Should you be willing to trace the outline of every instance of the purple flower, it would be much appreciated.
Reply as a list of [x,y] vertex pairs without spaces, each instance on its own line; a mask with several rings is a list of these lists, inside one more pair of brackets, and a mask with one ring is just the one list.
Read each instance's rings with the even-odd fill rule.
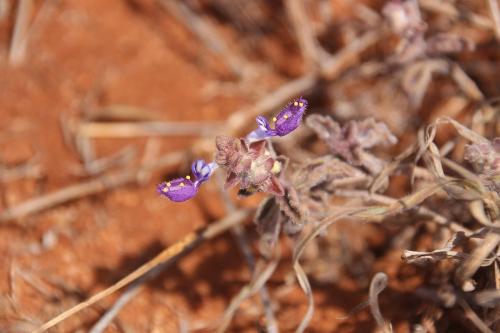
[[207,163],[202,160],[196,160],[192,165],[192,171],[195,178],[194,183],[189,175],[184,178],[179,178],[159,184],[157,188],[158,193],[175,202],[182,202],[190,199],[195,196],[200,186],[203,182],[207,181],[217,166],[215,163]]
[[294,130],[299,126],[308,104],[307,100],[301,97],[286,105],[279,114],[271,120],[274,122],[274,130],[264,116],[258,116],[256,119],[259,128],[248,135],[247,139],[251,141],[256,141],[275,136],[285,136]]
[[207,163],[203,160],[196,160],[192,165],[191,170],[192,168],[192,172],[196,179],[195,183],[195,187],[200,185],[204,182],[208,180],[212,173],[217,167],[217,165],[215,162]]

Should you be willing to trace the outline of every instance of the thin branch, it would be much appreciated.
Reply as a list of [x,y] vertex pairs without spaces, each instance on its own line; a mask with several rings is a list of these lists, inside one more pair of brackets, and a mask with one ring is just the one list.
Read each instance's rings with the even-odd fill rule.
[[23,62],[25,58],[26,53],[27,35],[29,28],[30,21],[32,14],[34,5],[33,0],[19,0],[17,7],[16,14],[16,18],[12,37],[9,52],[9,58],[8,60],[10,65],[17,65]]
[[38,158],[35,157],[25,163],[14,167],[8,168],[0,165],[0,183],[5,183],[15,181],[21,179],[27,178],[38,179],[42,177],[43,173],[41,165],[39,163]]
[[[373,194],[365,190],[336,190],[335,195],[353,198],[360,198],[364,200],[369,200],[378,203],[388,205],[392,205],[398,203],[399,200],[386,196],[378,194]],[[421,206],[414,207],[416,213],[422,215],[431,217],[435,222],[441,225],[448,227],[455,232],[462,231],[466,236],[470,236],[474,232],[454,221],[451,221],[445,217],[425,207]]]
[[500,10],[498,2],[498,0],[488,0],[489,9],[491,13],[492,20],[494,25],[495,35],[498,41],[499,39],[500,41]]
[[491,30],[494,28],[492,23],[490,19],[486,17],[473,13],[465,13],[461,12],[451,3],[446,2],[442,1],[428,0],[419,0],[419,4],[425,9],[434,12],[442,14],[450,17],[454,19],[464,18],[475,25],[481,28]]
[[369,303],[372,314],[375,319],[380,330],[385,333],[392,333],[392,325],[384,319],[381,313],[379,305],[378,298],[379,294],[387,287],[388,279],[387,275],[385,273],[379,272],[373,278],[370,284],[369,293]]
[[221,57],[232,71],[239,76],[243,76],[245,70],[248,66],[248,64],[244,63],[239,56],[232,51],[225,43],[207,19],[201,17],[194,12],[184,0],[160,0],[159,2],[165,10],[173,14],[176,18],[184,23],[187,28],[210,50]]
[[79,125],[79,134],[90,138],[121,138],[140,137],[163,136],[195,135],[198,136],[213,135],[219,132],[222,126],[222,123],[190,122],[118,122],[85,122]]
[[284,3],[288,18],[291,22],[297,38],[303,58],[306,64],[307,70],[315,70],[315,67],[318,66],[321,47],[314,35],[312,28],[312,25],[307,15],[306,7],[303,0],[286,0]]
[[494,333],[479,317],[464,299],[460,298],[459,301],[460,306],[464,309],[465,313],[465,316],[478,328],[480,332],[485,333]]
[[455,276],[458,282],[462,284],[470,279],[476,272],[479,268],[483,262],[488,256],[496,247],[500,241],[500,235],[491,231],[485,238],[483,242],[479,246],[475,248],[470,257],[467,258],[460,267],[456,270]]
[[160,265],[172,262],[192,250],[206,240],[212,239],[231,228],[235,225],[241,223],[249,216],[249,210],[240,210],[215,223],[211,224],[199,231],[189,233],[180,240],[162,251],[155,257],[138,268],[134,271],[106,289],[99,292],[85,301],[78,304],[48,321],[31,333],[41,333],[51,328],[75,314],[88,307],[96,303],[147,274]]
[[[123,307],[127,304],[137,295],[138,295],[146,283],[156,277],[169,267],[175,260],[170,260],[163,263],[152,269],[141,277],[136,280],[129,285],[126,289],[118,298],[111,308],[108,309],[105,313],[92,327],[88,333],[101,333],[111,324],[114,319],[119,313]],[[181,256],[179,254],[177,257]]]
[[333,80],[341,75],[346,70],[355,64],[359,62],[359,55],[380,41],[383,35],[380,31],[369,31],[364,34],[347,45],[333,56],[331,56],[322,63],[322,73],[323,77],[329,80]]
[[4,19],[6,19],[7,18],[10,11],[10,9],[11,5],[9,0],[0,0],[0,23],[2,23]]
[[[231,321],[234,315],[243,301],[250,297],[258,291],[262,291],[262,289],[271,276],[274,272],[278,264],[279,258],[279,254],[276,259],[271,260],[262,270],[257,270],[254,272],[254,276],[252,280],[244,287],[241,290],[232,300],[229,306],[225,312],[223,316],[222,322],[218,328],[216,332],[219,333],[225,332]],[[273,332],[277,332],[275,327]]]
[[36,213],[44,210],[50,207],[58,205],[78,198],[94,194],[118,187],[124,184],[131,182],[136,176],[136,172],[132,171],[127,171],[114,175],[107,175],[78,184],[72,185],[57,191],[38,197],[26,201],[16,206],[7,209],[0,213],[0,222],[3,222]]
[[[0,223],[34,214],[55,206],[80,198],[110,190],[128,184],[137,182],[138,173],[141,169],[125,170],[112,175],[105,175],[83,182],[72,185],[45,195],[28,200],[16,206],[6,209],[0,213]],[[151,165],[146,166],[151,170],[157,170],[172,165],[177,164],[185,158],[185,153],[181,152],[175,152],[166,155]]]
[[77,167],[76,173],[80,175],[96,175],[101,174],[108,170],[112,168],[121,167],[132,161],[136,154],[136,148],[128,146],[113,154],[101,158],[89,160],[90,159],[83,159],[83,168]]
[[[279,333],[278,325],[272,308],[272,301],[264,281],[259,290],[259,294],[266,319],[265,325],[266,324],[267,333]],[[236,225],[231,230],[234,237],[243,254],[252,274],[255,274],[256,264],[251,248],[246,237],[244,228],[240,225]],[[217,174],[219,183],[219,188],[227,213],[234,213],[237,209],[229,196],[227,191],[222,190],[224,181],[221,174]],[[261,272],[262,275],[265,272]],[[247,287],[251,285],[250,283]]]

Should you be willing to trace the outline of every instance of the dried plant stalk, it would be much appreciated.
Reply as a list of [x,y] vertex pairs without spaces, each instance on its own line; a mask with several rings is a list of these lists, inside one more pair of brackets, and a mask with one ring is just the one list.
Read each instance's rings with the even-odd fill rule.
[[234,226],[243,222],[249,215],[249,210],[239,210],[216,223],[212,224],[197,232],[193,232],[186,235],[179,241],[162,251],[155,257],[138,268],[134,271],[103,291],[99,292],[87,300],[76,305],[48,321],[31,333],[41,333],[51,328],[75,314],[88,307],[94,304],[117,291],[132,282],[136,280],[159,265],[178,258],[190,251],[206,240],[211,239],[228,230]]
[[373,278],[370,284],[369,297],[369,303],[372,314],[376,321],[381,331],[385,333],[392,333],[392,325],[384,319],[381,313],[378,301],[378,296],[387,286],[388,282],[388,278],[385,273],[379,272]]

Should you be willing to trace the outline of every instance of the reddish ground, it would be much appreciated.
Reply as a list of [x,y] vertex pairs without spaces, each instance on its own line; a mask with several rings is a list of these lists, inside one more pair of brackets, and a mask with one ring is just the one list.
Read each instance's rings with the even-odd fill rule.
[[[64,144],[60,126],[60,115],[74,115],[82,112],[82,100],[98,91],[97,105],[120,104],[138,106],[155,111],[162,119],[181,121],[206,121],[223,120],[246,101],[235,95],[207,99],[202,90],[217,76],[199,62],[205,59],[206,50],[182,27],[146,0],[140,9],[122,0],[68,0],[46,5],[45,16],[36,21],[36,29],[30,32],[26,58],[22,64],[13,67],[6,62],[7,47],[14,20],[13,15],[0,23],[0,161],[10,167],[23,163],[36,154],[39,158],[43,177],[37,180],[25,179],[1,184],[2,209],[82,180],[73,171],[79,160],[78,155]],[[200,198],[183,204],[173,204],[157,196],[154,185],[168,175],[155,174],[150,183],[143,186],[126,186],[107,193],[86,198],[0,226],[0,326],[2,331],[24,331],[23,320],[39,324],[115,282],[185,234],[220,217],[220,209],[204,206],[204,199],[217,194],[215,184],[206,186]],[[164,273],[127,305],[106,332],[177,332],[179,321],[186,321],[191,326],[216,323],[235,294],[249,281],[250,275],[232,236],[226,235],[201,246]],[[316,311],[308,332],[367,332],[375,330],[373,319],[366,309],[343,319],[355,306],[366,299],[367,289],[356,287],[355,278],[346,272],[335,284],[314,281]],[[412,324],[406,320],[419,311],[418,300],[405,294],[419,284],[420,278],[415,267],[393,265],[402,253],[380,253],[374,268],[388,273],[391,283],[381,303],[384,314],[392,320],[397,332],[407,332]],[[283,279],[291,273],[290,252],[286,249],[280,268],[269,284],[281,330],[286,333],[296,328],[306,308],[306,299],[297,284],[287,287]],[[117,295],[113,295],[97,305],[84,311],[57,327],[54,332],[85,332],[113,302]],[[230,329],[235,332],[259,332],[258,297],[243,303]],[[104,156],[130,144],[143,148],[146,140],[107,139],[95,141],[99,155]],[[361,230],[369,246],[377,249],[385,239],[379,227],[363,226]],[[194,138],[168,138],[160,140],[162,153],[190,146]],[[257,237],[250,223],[247,229],[252,240]],[[296,61],[292,59],[287,70],[293,74]],[[270,49],[277,57],[284,51]],[[375,272],[365,272],[365,278]]]

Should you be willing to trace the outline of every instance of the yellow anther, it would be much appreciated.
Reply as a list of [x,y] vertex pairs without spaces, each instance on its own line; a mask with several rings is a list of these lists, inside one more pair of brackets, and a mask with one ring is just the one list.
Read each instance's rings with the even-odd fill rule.
[[182,187],[186,186],[185,185],[184,182],[181,182],[179,186]]
[[169,187],[172,185],[170,184],[172,183],[168,182],[165,184]]
[[167,193],[168,192],[168,188],[166,187],[165,186],[162,190],[162,192]]
[[278,118],[274,117],[271,119],[275,122],[278,120],[276,119]]
[[277,174],[281,171],[281,163],[279,161],[275,161],[271,170],[272,173]]
[[303,107],[304,103],[302,102],[300,102],[299,105],[301,107]]
[[188,174],[185,178],[188,180],[192,179],[191,178]]
[[296,100],[294,103],[294,106],[297,106],[298,104],[298,102]]
[[282,116],[285,118],[283,119],[288,119],[290,117],[287,115]]

